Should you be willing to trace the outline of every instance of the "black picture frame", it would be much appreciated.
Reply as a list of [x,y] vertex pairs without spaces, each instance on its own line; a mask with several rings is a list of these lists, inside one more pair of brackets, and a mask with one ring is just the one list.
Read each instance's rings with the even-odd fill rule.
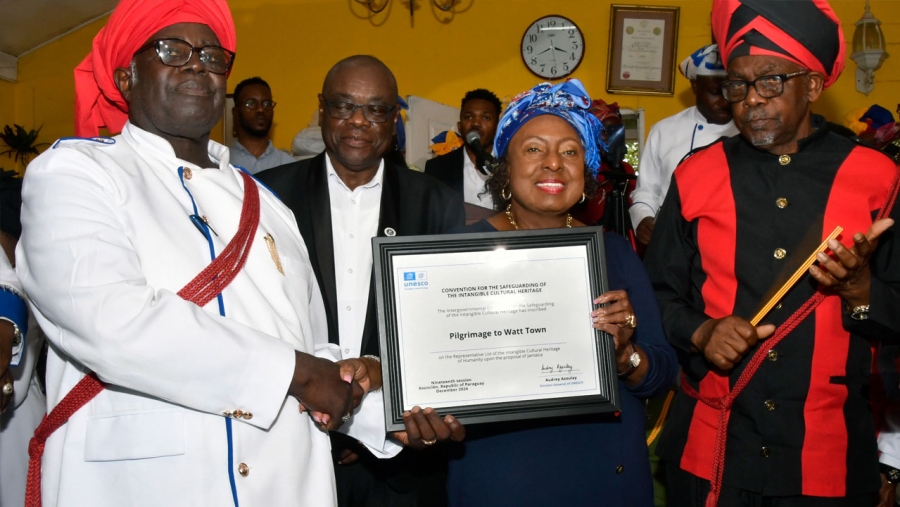
[[[384,237],[373,238],[373,257],[383,381],[386,431],[404,430],[402,416],[404,409],[395,286],[395,271],[392,260],[395,256],[504,250],[537,249],[561,246],[584,246],[591,294],[597,296],[608,290],[602,228],[597,227],[578,227],[580,228],[424,236]],[[614,339],[607,333],[591,328],[593,345],[598,363],[600,394],[465,406],[442,407],[437,411],[442,414],[451,414],[464,424],[504,421],[620,411]],[[586,315],[592,309],[585,308]]]

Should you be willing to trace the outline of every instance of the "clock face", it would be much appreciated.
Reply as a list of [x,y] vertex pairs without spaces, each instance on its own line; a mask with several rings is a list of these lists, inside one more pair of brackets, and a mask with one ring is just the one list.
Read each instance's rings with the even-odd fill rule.
[[572,74],[581,62],[584,55],[584,38],[582,33],[575,23],[564,17],[556,15],[550,15],[539,19],[530,25],[522,39],[521,52],[524,63],[533,73],[543,78],[552,79],[560,79]]

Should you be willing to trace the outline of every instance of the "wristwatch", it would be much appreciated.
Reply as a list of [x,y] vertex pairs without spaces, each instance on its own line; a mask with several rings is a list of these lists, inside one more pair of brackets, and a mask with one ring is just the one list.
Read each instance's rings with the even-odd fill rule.
[[900,480],[900,470],[890,466],[883,463],[879,463],[880,472],[884,475],[888,483],[893,484],[897,484]]
[[629,358],[630,365],[629,369],[622,373],[618,374],[618,377],[624,379],[628,377],[636,371],[641,362],[641,358],[636,348],[633,343],[630,343],[632,353]]
[[869,313],[870,305],[860,305],[862,306],[857,306],[851,309],[849,317],[854,320],[860,321],[869,320]]

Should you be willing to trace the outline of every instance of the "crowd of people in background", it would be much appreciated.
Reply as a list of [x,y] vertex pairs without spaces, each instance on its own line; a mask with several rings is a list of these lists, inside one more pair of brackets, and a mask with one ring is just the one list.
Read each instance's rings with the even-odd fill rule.
[[[895,505],[900,475],[900,267],[897,148],[900,125],[880,106],[850,113],[845,130],[813,112],[816,101],[843,71],[846,57],[841,23],[826,1],[714,0],[710,19],[715,43],[697,49],[678,66],[690,85],[696,104],[651,126],[637,168],[623,161],[623,120],[618,104],[591,95],[579,80],[537,84],[506,103],[484,87],[462,93],[457,131],[442,135],[422,173],[405,165],[397,78],[375,55],[349,55],[323,75],[316,124],[295,137],[296,159],[269,140],[276,104],[269,83],[256,76],[234,86],[233,142],[227,147],[209,139],[221,117],[237,40],[226,0],[121,0],[76,73],[76,137],[60,140],[29,165],[24,180],[1,175],[0,297],[0,506],[83,505],[427,507],[529,505],[858,507]],[[472,424],[427,406],[403,412],[403,431],[386,431],[372,238],[601,226],[609,289],[595,295],[589,323],[611,341],[620,397],[619,412]],[[663,468],[650,465],[647,400],[666,400],[656,452]],[[772,297],[793,272],[795,284]],[[98,138],[101,127],[120,135]]]

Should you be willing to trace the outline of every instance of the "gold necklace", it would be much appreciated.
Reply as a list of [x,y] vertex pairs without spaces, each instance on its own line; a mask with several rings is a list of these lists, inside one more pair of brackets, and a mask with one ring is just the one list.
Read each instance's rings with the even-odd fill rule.
[[[513,213],[511,210],[511,203],[506,207],[505,213],[508,219],[510,224],[514,227],[514,230],[519,230],[519,226],[517,224]],[[573,218],[571,214],[567,214],[566,221],[566,228],[572,228],[572,222]]]

